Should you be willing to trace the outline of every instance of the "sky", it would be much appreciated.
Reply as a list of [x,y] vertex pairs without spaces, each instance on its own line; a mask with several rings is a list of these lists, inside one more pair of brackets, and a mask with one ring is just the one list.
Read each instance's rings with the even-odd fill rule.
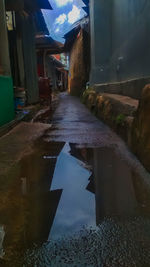
[[86,14],[84,10],[81,8],[85,6],[82,0],[49,0],[50,3],[53,9],[54,10],[42,10],[46,23],[50,33],[51,37],[58,41],[64,42],[63,38],[64,34],[71,30],[73,24],[81,18],[85,16]]

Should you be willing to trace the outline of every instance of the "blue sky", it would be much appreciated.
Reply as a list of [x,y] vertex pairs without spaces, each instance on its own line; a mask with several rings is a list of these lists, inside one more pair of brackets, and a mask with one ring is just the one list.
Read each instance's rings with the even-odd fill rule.
[[86,15],[86,14],[82,8],[85,4],[80,0],[49,0],[53,10],[42,10],[44,17],[50,33],[51,37],[59,41],[63,41],[62,37],[63,37],[65,33],[69,31],[74,23],[78,20]]

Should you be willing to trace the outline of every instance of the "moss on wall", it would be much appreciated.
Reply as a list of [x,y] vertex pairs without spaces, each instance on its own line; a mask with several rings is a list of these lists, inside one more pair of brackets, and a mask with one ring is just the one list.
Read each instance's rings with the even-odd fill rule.
[[14,111],[14,105],[13,90],[13,86],[11,77],[0,76],[0,126],[2,126],[7,123],[14,119],[15,114]]
[[143,88],[142,94],[137,111],[135,115],[135,116],[132,127],[131,139],[131,143],[130,145],[132,150],[140,160],[146,169],[150,172],[150,116],[150,83]]

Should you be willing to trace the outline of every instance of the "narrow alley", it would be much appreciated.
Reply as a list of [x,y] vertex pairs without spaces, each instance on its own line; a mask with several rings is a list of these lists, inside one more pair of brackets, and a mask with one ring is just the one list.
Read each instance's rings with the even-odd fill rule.
[[0,267],[128,267],[150,267],[150,66],[150,0],[145,0],[0,0]]
[[[31,127],[30,137],[35,135],[34,126],[40,133],[30,141],[30,149],[24,151],[24,145],[17,149],[17,154],[21,148],[23,154],[15,167],[5,174],[6,179],[1,188],[0,214],[1,222],[1,244],[1,255],[6,254],[1,261],[2,266],[51,266],[102,266],[118,266],[133,266],[144,261],[146,265],[149,260],[150,233],[148,230],[150,226],[149,206],[142,202],[142,179],[146,180],[148,187],[150,177],[138,160],[131,154],[123,141],[107,126],[100,121],[76,98],[65,93],[60,93],[58,103],[51,121],[48,116],[46,123],[38,122],[21,123],[17,129],[11,131],[0,140],[1,158],[9,150],[10,159],[15,148],[13,134],[25,136],[26,127]],[[8,159],[0,163],[0,169],[9,163]],[[20,131],[24,126],[24,135]],[[141,186],[137,185],[141,180]],[[8,149],[13,146],[13,150]]]

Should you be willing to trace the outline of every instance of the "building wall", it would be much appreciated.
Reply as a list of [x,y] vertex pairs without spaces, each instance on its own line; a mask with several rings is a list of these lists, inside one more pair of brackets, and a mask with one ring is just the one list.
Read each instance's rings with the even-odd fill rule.
[[83,91],[84,91],[86,85],[86,81],[87,83],[89,79],[89,57],[90,57],[88,49],[89,48],[88,44],[89,40],[88,39],[88,35],[85,31],[81,29],[77,38],[76,39],[70,52],[70,59],[69,78],[69,92],[73,95],[80,96]]
[[13,90],[13,86],[11,77],[1,76],[0,77],[0,126],[1,126],[9,122],[14,119],[15,114],[14,113],[14,101]]
[[23,50],[24,63],[25,81],[25,86],[27,98],[27,103],[29,104],[33,104],[38,102],[39,100],[39,94],[38,81],[37,66],[37,62],[35,44],[35,34],[34,19],[32,15],[31,15],[27,18],[21,18],[21,30]]
[[5,3],[4,0],[0,1],[0,51],[0,127],[14,119],[15,114],[14,113],[13,85],[11,77],[10,64],[9,52],[8,43],[7,27],[6,22]]
[[91,51],[92,55],[91,78],[90,77],[91,84],[97,83],[112,82],[122,81],[130,79],[150,76],[150,70],[149,66],[150,58],[150,20],[149,16],[150,12],[150,0],[110,0],[106,1],[102,0],[97,1],[95,0],[91,0],[91,6],[90,10],[91,16]]
[[0,71],[3,75],[8,76],[10,76],[11,75],[10,64],[9,52],[8,41],[7,27],[6,20],[5,4],[4,0],[1,0],[0,3]]
[[51,80],[52,84],[52,90],[54,91],[58,89],[57,86],[58,78],[56,74],[56,67],[54,61],[48,56],[46,56],[46,72],[47,78],[48,76]]

